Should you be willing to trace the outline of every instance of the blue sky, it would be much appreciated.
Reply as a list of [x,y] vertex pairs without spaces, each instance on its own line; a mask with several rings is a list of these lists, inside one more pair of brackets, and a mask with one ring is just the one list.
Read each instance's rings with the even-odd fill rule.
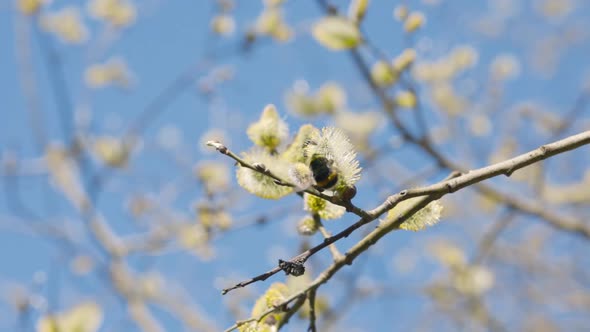
[[[126,170],[115,172],[102,194],[98,208],[118,234],[132,234],[141,229],[131,218],[124,204],[132,193],[147,192],[162,198],[170,188],[183,187],[170,203],[170,208],[189,214],[194,203],[205,199],[197,181],[185,183],[193,165],[204,160],[232,161],[206,151],[199,145],[204,132],[215,127],[229,132],[233,151],[246,150],[250,145],[244,130],[257,118],[265,105],[274,102],[294,133],[299,125],[311,121],[317,128],[331,123],[329,118],[302,119],[287,110],[283,97],[296,80],[306,79],[313,91],[326,81],[338,81],[348,93],[348,108],[357,111],[380,108],[346,52],[324,50],[309,34],[310,24],[323,15],[314,1],[286,1],[286,20],[296,32],[296,38],[282,45],[263,39],[249,53],[235,53],[241,34],[264,8],[259,1],[240,2],[232,12],[238,32],[228,39],[212,36],[208,25],[215,10],[214,1],[173,1],[151,0],[138,2],[138,20],[122,32],[100,53],[96,47],[104,26],[84,13],[91,39],[83,45],[68,45],[38,29],[31,18],[20,15],[10,1],[0,4],[0,92],[4,120],[0,122],[0,152],[5,160],[14,154],[28,165],[42,157],[32,137],[19,60],[23,45],[30,45],[32,73],[37,87],[38,103],[50,141],[63,142],[58,106],[42,46],[46,42],[55,49],[61,61],[71,107],[62,110],[73,115],[91,111],[91,134],[121,135],[165,88],[196,65],[199,79],[218,66],[230,66],[236,74],[233,80],[220,86],[212,100],[199,95],[196,82],[177,94],[147,126],[141,151]],[[579,8],[557,24],[544,20],[529,1],[513,1],[520,10],[505,19],[505,28],[496,38],[487,37],[476,31],[475,24],[495,15],[488,1],[443,1],[435,7],[416,1],[407,1],[412,9],[424,10],[428,24],[411,39],[405,37],[399,23],[392,19],[393,2],[373,0],[363,29],[377,46],[391,58],[413,43],[419,45],[419,59],[436,59],[457,45],[470,44],[478,50],[478,65],[460,79],[486,87],[489,64],[496,55],[510,52],[521,59],[521,76],[505,84],[498,114],[491,121],[502,129],[513,105],[530,100],[547,106],[549,112],[560,116],[572,107],[582,85],[588,84],[590,44],[584,33],[562,52],[551,77],[535,72],[530,60],[535,42],[549,35],[566,41],[571,26],[587,31],[590,6],[579,1]],[[0,293],[7,296],[18,284],[31,289],[59,309],[89,298],[95,298],[105,309],[104,331],[131,330],[137,328],[126,319],[121,301],[100,279],[99,271],[83,278],[72,274],[67,267],[72,254],[52,241],[20,231],[23,218],[45,223],[76,225],[80,217],[48,182],[45,175],[18,177],[19,194],[14,192],[14,183],[3,176],[5,190],[0,193],[0,263]],[[291,213],[268,224],[228,233],[212,241],[218,259],[207,262],[180,250],[156,256],[133,256],[128,262],[139,272],[156,271],[185,288],[189,296],[216,326],[225,328],[234,322],[224,306],[233,294],[221,297],[218,284],[255,275],[271,268],[276,260],[298,254],[301,237],[295,235],[294,224],[301,214]],[[420,325],[420,314],[431,310],[423,296],[404,292],[434,279],[441,271],[431,259],[423,258],[412,273],[405,275],[392,272],[392,254],[413,248],[421,258],[429,242],[441,238],[452,239],[469,250],[478,244],[471,228],[464,225],[466,218],[450,219],[422,233],[396,232],[387,238],[352,267],[344,270],[342,276],[319,290],[335,304],[345,295],[338,287],[346,284],[344,276],[357,270],[362,276],[359,282],[393,285],[391,295],[376,296],[354,306],[341,323],[368,331],[381,329],[384,324],[412,328]],[[84,70],[91,64],[115,56],[124,58],[136,81],[129,91],[110,87],[93,90],[84,86]],[[301,203],[294,194],[279,202],[270,202],[248,195],[238,186],[234,187],[240,198],[230,209],[236,223],[279,206],[297,206]],[[562,182],[580,180],[588,166],[587,155],[563,159],[574,164],[564,172],[550,172],[551,181]],[[176,127],[182,138],[182,149],[172,154],[156,147],[157,136],[164,127]],[[545,136],[531,132],[535,126],[524,122],[514,138],[522,145],[520,153],[544,143]],[[393,154],[408,170],[425,168],[428,158],[406,146]],[[359,186],[358,205],[372,208],[380,198],[368,179]],[[550,250],[557,255],[570,246],[580,253],[588,249],[586,244],[564,234]],[[13,331],[18,322],[7,300],[0,301],[0,310],[11,314],[0,316],[0,331]],[[486,151],[504,138],[499,130],[488,137],[467,143],[475,151]],[[181,328],[171,315],[154,307],[154,312],[168,331]],[[16,214],[11,200],[16,194],[23,198],[35,215]],[[329,264],[330,255],[326,251],[310,262],[315,274]],[[446,118],[427,104],[425,115],[431,125],[444,122]],[[377,146],[397,133],[385,126],[372,137]],[[54,0],[48,11],[72,5],[84,9],[85,1]],[[449,156],[460,155],[464,146],[453,141],[440,147]],[[354,221],[351,215],[327,226],[335,233]],[[271,282],[284,280],[279,274],[269,281],[249,287],[260,294]],[[492,296],[490,303],[500,317],[511,317],[505,311]],[[587,111],[570,131],[580,131],[590,118]],[[342,251],[360,238],[354,236],[338,244]],[[504,180],[498,184],[526,193],[522,185],[507,184]],[[287,330],[298,331],[306,322],[293,321]],[[476,155],[473,167],[483,166],[488,159]],[[440,180],[445,174],[438,171],[428,181]],[[96,254],[90,242],[81,245]],[[321,241],[319,235],[310,240],[311,245]],[[517,238],[522,228],[515,227],[513,235]],[[344,10],[346,1],[335,1]],[[33,322],[38,318],[38,311],[30,317]],[[397,188],[390,178],[385,183]],[[190,164],[179,166],[178,159]]]

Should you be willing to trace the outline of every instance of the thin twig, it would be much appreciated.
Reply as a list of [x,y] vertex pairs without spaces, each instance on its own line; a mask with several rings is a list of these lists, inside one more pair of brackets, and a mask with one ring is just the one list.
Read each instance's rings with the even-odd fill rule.
[[309,325],[307,331],[310,332],[317,332],[316,323],[316,312],[315,308],[316,302],[316,296],[317,288],[309,291],[308,295],[309,311]]
[[478,248],[474,257],[471,264],[480,264],[488,255],[499,236],[506,228],[510,224],[515,220],[516,214],[513,209],[509,209],[509,210],[502,214],[498,220],[494,222],[492,226],[482,237],[479,243]]
[[74,132],[73,119],[73,108],[71,98],[63,68],[61,59],[50,39],[50,35],[46,34],[41,31],[37,31],[38,41],[45,61],[46,67],[49,73],[49,77],[56,105],[56,109],[66,145],[70,144],[73,137]]
[[[313,217],[315,222],[319,225],[318,229],[324,238],[325,239],[329,238],[332,236],[330,232],[325,228],[318,214],[314,214]],[[335,260],[340,258],[342,255],[334,243],[329,246],[330,251],[332,255]]]

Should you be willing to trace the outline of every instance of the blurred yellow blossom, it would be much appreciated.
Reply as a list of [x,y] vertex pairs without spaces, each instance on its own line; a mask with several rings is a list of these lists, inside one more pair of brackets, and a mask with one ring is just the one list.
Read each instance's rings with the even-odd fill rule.
[[270,151],[274,151],[278,146],[285,142],[288,136],[288,127],[285,121],[281,119],[276,108],[273,104],[270,104],[265,106],[258,121],[251,124],[247,130],[247,135],[253,143]]
[[468,105],[468,100],[461,96],[456,93],[455,90],[451,84],[439,83],[441,84],[437,84],[433,87],[432,94],[433,102],[443,111],[448,114],[454,116],[464,112]]
[[408,14],[408,9],[406,5],[401,4],[397,6],[394,9],[393,15],[395,19],[399,21],[403,21],[407,18]]
[[417,99],[415,94],[413,92],[409,91],[399,91],[395,97],[395,101],[398,106],[404,108],[412,108],[416,107],[417,103]]
[[519,142],[515,137],[509,136],[505,136],[499,143],[493,152],[489,156],[487,161],[491,164],[498,163],[515,156],[517,151]]
[[234,32],[235,28],[235,23],[234,19],[231,15],[224,14],[220,15],[217,15],[212,18],[211,23],[211,28],[213,32],[219,35],[225,36],[230,35]]
[[45,14],[40,18],[41,27],[46,31],[51,32],[58,36],[63,41],[67,43],[79,44],[85,42],[88,38],[88,31],[83,22],[78,8],[72,7],[67,7],[53,13]]
[[471,46],[467,45],[462,45],[456,47],[452,50],[450,55],[450,59],[456,71],[460,71],[465,69],[474,67],[476,65],[478,58],[478,53],[476,49]]
[[282,5],[285,1],[286,0],[264,0],[264,2],[265,6],[269,7],[278,6]]
[[88,4],[88,11],[95,18],[103,20],[116,27],[123,27],[129,25],[135,21],[137,13],[137,10],[135,6],[131,1],[125,0],[91,0]]
[[452,278],[453,286],[460,292],[467,295],[481,295],[493,287],[495,279],[494,274],[487,267],[476,265],[474,266],[467,266],[454,270]]
[[314,93],[310,93],[308,84],[304,81],[296,81],[292,89],[286,95],[286,104],[293,113],[303,116],[314,116],[324,114],[332,114],[340,110],[346,105],[347,97],[346,92],[338,83],[329,81],[325,83]]
[[127,165],[129,154],[129,148],[122,138],[108,136],[101,136],[93,140],[93,150],[95,155],[100,161],[109,166],[117,168],[124,167]]
[[374,111],[360,112],[352,112],[344,111],[338,113],[335,120],[338,127],[345,131],[358,151],[368,152],[370,148],[369,139],[372,134],[378,129],[383,122],[382,114]]
[[103,317],[102,309],[95,302],[86,302],[77,305],[63,312],[43,317],[37,322],[37,332],[97,332],[102,323]]
[[536,10],[546,17],[552,19],[560,19],[565,17],[572,12],[575,8],[575,0],[537,0],[536,3]]
[[254,32],[259,35],[265,36],[269,36],[278,41],[284,42],[289,40],[293,34],[292,30],[284,21],[282,12],[280,7],[274,6],[266,7],[257,19],[254,26]]
[[230,178],[230,172],[226,163],[215,161],[203,161],[198,164],[195,169],[195,173],[197,177],[205,187],[207,193],[211,194],[215,193],[224,192],[229,188]]
[[349,7],[348,13],[348,17],[355,22],[358,23],[363,20],[364,17],[366,13],[367,8],[369,4],[369,0],[351,0]]
[[475,114],[469,118],[469,129],[472,134],[477,137],[482,137],[490,135],[492,130],[492,123],[488,115],[482,114]]
[[503,80],[514,79],[519,75],[520,71],[520,63],[517,57],[513,55],[507,54],[502,54],[493,59],[492,63],[490,65],[490,74],[493,79],[498,81]]
[[393,68],[396,72],[401,72],[405,70],[414,63],[414,62],[416,58],[416,51],[411,48],[407,48],[409,49],[404,49],[397,57],[392,60],[392,64]]
[[426,20],[425,16],[420,12],[411,12],[406,19],[404,24],[404,28],[406,32],[411,33],[417,30],[423,26],[425,24]]
[[413,72],[413,76],[417,79],[421,81],[429,82],[438,81],[445,81],[449,80],[454,77],[457,73],[452,65],[448,61],[441,60],[434,62],[421,62],[417,64],[414,68]]
[[337,16],[328,16],[315,23],[312,29],[313,36],[320,44],[329,49],[334,50],[342,50],[354,48],[360,44],[362,40],[361,34],[358,28],[354,22],[346,18]]
[[388,63],[384,61],[378,61],[372,66],[371,71],[371,77],[374,82],[378,85],[382,87],[386,87],[391,85],[395,83],[398,79],[398,73],[394,71],[392,67]]
[[200,225],[203,226],[204,230],[208,232],[214,228],[218,228],[220,230],[226,230],[230,228],[232,224],[232,220],[230,215],[227,212],[217,208],[212,208],[206,204],[198,203],[196,206],[197,219]]
[[338,83],[332,82],[326,82],[319,88],[316,94],[316,99],[317,105],[323,112],[328,113],[333,113],[344,106],[346,103],[346,94],[342,88]]
[[129,87],[132,80],[131,75],[125,62],[119,58],[111,58],[103,64],[94,64],[87,68],[85,74],[85,81],[88,86],[94,88],[103,87],[110,84],[115,84],[122,87]]
[[476,64],[478,59],[478,53],[476,49],[468,45],[461,45],[452,49],[448,55],[432,61],[423,61],[414,65],[413,76],[419,80],[429,82],[442,81],[446,81],[450,80]]
[[428,247],[430,253],[441,263],[446,266],[451,267],[459,267],[464,266],[467,262],[467,258],[464,251],[453,243],[446,241],[441,241],[434,243]]
[[556,204],[564,204],[568,203],[579,204],[586,204],[590,203],[590,169],[588,169],[584,177],[581,181],[574,182],[570,184],[565,184],[561,185],[555,184],[548,184],[543,192],[543,197],[549,202]]
[[17,0],[17,7],[23,14],[28,15],[36,14],[42,6],[51,2],[51,0]]
[[209,235],[206,229],[200,224],[185,224],[177,229],[176,238],[180,246],[201,258],[207,260],[213,258],[214,253],[212,248],[208,245]]
[[346,210],[343,206],[336,205],[316,196],[305,193],[303,197],[304,203],[304,210],[313,213],[317,213],[321,218],[325,220],[332,219],[337,219],[343,216]]

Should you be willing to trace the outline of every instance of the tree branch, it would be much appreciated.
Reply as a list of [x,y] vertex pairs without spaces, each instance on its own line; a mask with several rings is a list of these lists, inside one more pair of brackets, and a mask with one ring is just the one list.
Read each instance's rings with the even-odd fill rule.
[[[411,216],[431,202],[444,196],[482,181],[500,175],[507,175],[517,170],[550,157],[585,145],[590,144],[590,130],[543,146],[508,160],[462,174],[454,172],[445,180],[433,185],[420,188],[405,190],[389,197],[381,204],[372,210],[367,212],[367,216],[362,218],[352,225],[335,235],[326,239],[321,243],[292,258],[289,262],[296,264],[302,264],[314,254],[341,239],[347,237],[357,229],[366,224],[378,218],[401,202],[410,198],[426,196],[411,207],[406,214],[391,220],[386,220],[375,230],[358,243],[354,248],[360,247],[356,250],[349,251],[340,259],[335,260],[334,264],[340,267],[344,264],[350,265],[362,250],[366,249],[387,233],[397,228]],[[539,210],[535,212],[551,221],[561,228],[572,231],[590,240],[590,229],[584,226],[581,221],[570,219],[556,219],[551,212]],[[226,294],[231,290],[243,287],[255,282],[265,280],[280,271],[280,266],[255,277],[239,283],[229,288],[223,290],[222,294]],[[524,209],[532,211],[535,207],[518,205]]]

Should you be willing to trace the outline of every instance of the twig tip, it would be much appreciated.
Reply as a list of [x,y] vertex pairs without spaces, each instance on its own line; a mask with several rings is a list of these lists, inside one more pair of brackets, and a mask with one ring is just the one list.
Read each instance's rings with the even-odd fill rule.
[[214,148],[218,151],[224,154],[226,154],[228,150],[226,146],[220,142],[219,141],[211,140],[206,142],[206,145]]

